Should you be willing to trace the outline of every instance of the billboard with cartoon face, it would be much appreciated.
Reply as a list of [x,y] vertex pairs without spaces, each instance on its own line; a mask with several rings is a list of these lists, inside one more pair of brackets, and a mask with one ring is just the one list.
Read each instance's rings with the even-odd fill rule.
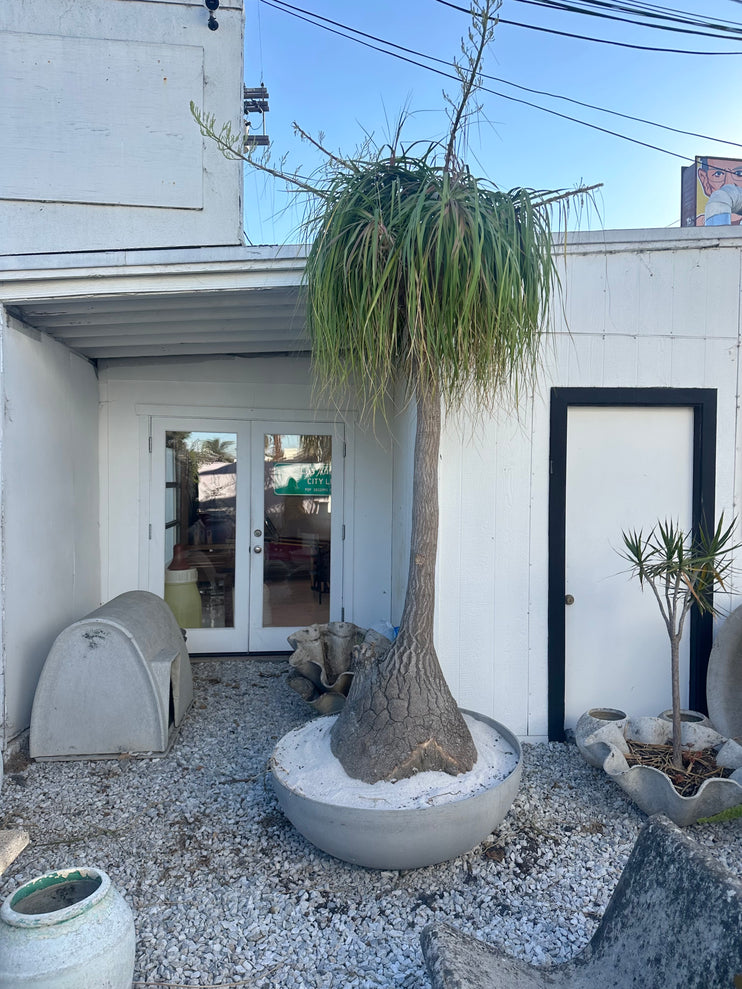
[[697,156],[694,164],[682,169],[681,226],[721,225],[739,224],[742,219],[742,159]]

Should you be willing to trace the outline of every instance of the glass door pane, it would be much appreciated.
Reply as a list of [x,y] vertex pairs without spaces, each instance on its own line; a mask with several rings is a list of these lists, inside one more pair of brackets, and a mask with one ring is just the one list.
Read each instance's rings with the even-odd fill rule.
[[239,421],[178,417],[152,417],[150,518],[148,548],[148,589],[164,597],[187,633],[187,646],[192,653],[246,652],[249,620],[250,426]]
[[167,430],[165,435],[166,451],[165,518],[165,597],[184,628],[234,628],[234,593],[237,527],[236,508],[237,476],[237,433]]
[[253,591],[250,632],[250,649],[287,649],[286,636],[295,629],[333,620],[332,589],[338,586],[340,555],[334,539],[333,510],[342,480],[335,467],[335,436],[331,426],[324,432],[317,426],[295,426],[293,431],[283,423],[275,429],[269,424],[256,424],[260,431],[253,438],[254,457],[262,449],[262,483],[260,491],[254,483],[253,494],[252,573]]
[[264,528],[263,582],[264,586],[263,625],[267,627],[303,625],[329,621],[329,599],[330,585],[332,437],[325,435],[264,434]]

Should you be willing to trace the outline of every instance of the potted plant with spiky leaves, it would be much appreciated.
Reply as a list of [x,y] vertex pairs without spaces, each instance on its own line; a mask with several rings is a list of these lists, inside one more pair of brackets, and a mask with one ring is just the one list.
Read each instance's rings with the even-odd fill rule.
[[658,521],[650,531],[624,530],[621,555],[630,565],[630,574],[638,578],[642,588],[649,587],[657,603],[670,640],[672,695],[672,724],[665,717],[625,717],[620,723],[607,721],[584,736],[579,747],[587,761],[602,768],[646,814],[663,813],[681,827],[722,814],[742,804],[742,749],[733,739],[727,739],[711,725],[682,719],[680,692],[680,646],[686,623],[693,606],[702,614],[718,614],[713,591],[725,589],[732,569],[733,555],[741,544],[733,542],[737,520],[726,526],[722,514],[715,528],[684,531],[677,521]]
[[719,614],[714,602],[714,590],[725,590],[725,582],[732,567],[732,555],[740,546],[734,543],[736,520],[725,526],[723,513],[715,528],[708,531],[702,526],[697,533],[683,530],[678,522],[670,520],[659,521],[649,532],[630,530],[622,532],[623,546],[622,557],[630,564],[631,574],[639,579],[640,585],[649,587],[656,600],[670,640],[670,652],[673,738],[672,761],[675,768],[682,771],[680,672],[680,646],[687,618],[694,605],[701,614]]

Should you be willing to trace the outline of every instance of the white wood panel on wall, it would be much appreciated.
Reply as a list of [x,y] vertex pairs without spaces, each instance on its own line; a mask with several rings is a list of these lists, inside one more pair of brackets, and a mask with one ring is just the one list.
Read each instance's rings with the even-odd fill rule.
[[[243,11],[241,2],[221,2],[218,32],[207,30],[208,13],[201,2],[78,0],[73,4],[50,0],[24,0],[23,4],[0,3],[0,36],[9,45],[22,36],[25,62],[32,70],[14,86],[14,99],[3,99],[4,139],[2,145],[12,164],[3,168],[0,188],[16,198],[0,200],[0,255],[242,244],[242,163],[225,159],[214,143],[202,139],[188,108],[191,98],[220,122],[230,120],[239,131],[242,114]],[[45,44],[58,51],[53,66],[44,67]],[[20,72],[20,62],[14,60],[2,82]],[[58,201],[56,196],[85,198],[85,203]],[[121,195],[111,199],[111,184],[120,185]],[[55,121],[69,125],[56,136]],[[33,151],[41,141],[44,150],[34,160]],[[59,185],[69,183],[69,192],[65,195]],[[35,83],[36,76],[45,83],[41,90]]]
[[440,466],[441,522],[438,563],[437,642],[442,668],[456,698],[463,707],[487,711],[523,735],[527,732],[529,567],[502,567],[502,560],[526,559],[530,536],[530,448],[526,440],[530,431],[529,407],[524,408],[519,417],[503,415],[472,428],[471,423],[449,423],[443,437]]
[[531,465],[531,535],[528,548],[529,582],[530,594],[526,619],[529,639],[528,668],[527,737],[542,739],[547,736],[548,726],[547,710],[548,692],[548,547],[549,528],[548,506],[550,471],[549,466],[549,441],[550,395],[548,387],[542,387],[532,403],[532,426],[530,443]]
[[[468,587],[468,568],[477,568],[480,560],[462,559],[462,534],[465,527],[474,522],[462,501],[462,488],[465,483],[463,446],[459,423],[456,419],[445,422],[444,418],[439,459],[439,534],[436,567],[436,599],[435,632],[436,649],[444,675],[458,703],[466,707],[462,690],[462,676],[486,676],[486,662],[479,652],[473,656],[468,670],[462,671],[461,655],[467,646],[462,641],[461,601],[462,587]],[[476,623],[483,640],[487,624],[486,617],[479,617]],[[486,477],[482,476],[479,482],[479,489],[485,497]]]
[[3,653],[6,665],[6,739],[11,738],[28,727],[36,683],[53,640],[65,626],[99,605],[98,454],[97,418],[98,390],[94,367],[54,341],[15,322],[3,329],[3,367],[4,414],[2,471],[3,511]]
[[[710,387],[718,391],[717,459],[717,509],[731,517],[740,507],[738,472],[741,442],[738,429],[740,298],[740,242],[725,240],[720,248],[684,245],[672,250],[583,250],[569,255],[562,278],[565,289],[564,303],[551,312],[556,333],[546,348],[533,409],[532,431],[519,433],[505,420],[486,426],[488,450],[496,452],[492,463],[511,464],[518,475],[516,519],[529,504],[528,556],[518,555],[519,539],[509,544],[511,520],[495,510],[507,502],[506,489],[493,498],[492,611],[466,610],[467,574],[474,560],[490,559],[490,547],[475,545],[462,554],[459,574],[454,573],[455,542],[461,538],[462,519],[475,511],[463,493],[460,501],[461,519],[441,519],[442,578],[451,584],[460,579],[454,621],[447,629],[443,612],[437,628],[440,636],[458,636],[462,648],[455,652],[456,662],[447,673],[456,689],[478,682],[482,687],[479,701],[466,687],[474,708],[509,723],[497,706],[503,695],[508,698],[510,727],[532,738],[544,737],[547,729],[547,672],[548,638],[546,607],[548,590],[549,396],[551,387]],[[525,689],[521,670],[500,662],[504,639],[527,641],[528,661]],[[472,471],[473,454],[464,450],[460,477],[441,479],[451,505],[457,504],[453,494]],[[461,441],[453,432],[443,435],[444,468],[456,462],[450,448]],[[524,597],[498,585],[498,578],[517,588],[528,571],[528,592]],[[477,601],[485,601],[490,590],[478,586],[470,591]],[[501,620],[506,603],[513,606],[504,625]],[[492,484],[499,493],[497,471],[493,465]],[[483,520],[480,530],[487,534],[489,523]],[[439,607],[453,607],[450,596]],[[494,640],[492,651],[481,645]],[[464,676],[459,667],[471,665]],[[729,602],[741,601],[739,592]]]
[[[532,513],[532,484],[531,447],[526,441],[532,431],[531,403],[524,403],[519,416],[503,423],[502,434],[497,442],[495,521],[496,528],[495,557],[492,563],[494,590],[495,633],[494,642],[494,681],[492,687],[492,708],[497,719],[510,726],[520,735],[528,732],[529,652],[531,593],[531,569],[526,565],[531,541]],[[501,566],[504,560],[516,562],[511,566]]]
[[6,33],[0,35],[0,73],[5,91],[0,106],[0,175],[0,198],[6,199],[168,207],[198,209],[203,207],[202,138],[190,115],[189,102],[203,104],[203,47],[146,44],[123,41]]

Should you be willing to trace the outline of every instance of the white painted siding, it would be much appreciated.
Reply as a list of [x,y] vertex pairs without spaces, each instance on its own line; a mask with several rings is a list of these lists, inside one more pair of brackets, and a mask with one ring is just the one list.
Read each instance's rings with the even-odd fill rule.
[[[739,515],[740,308],[742,247],[737,230],[714,236],[693,230],[583,236],[570,242],[563,266],[564,308],[554,306],[553,330],[536,393],[525,398],[517,414],[505,412],[479,423],[447,421],[441,445],[440,499],[441,507],[436,626],[437,647],[444,671],[460,704],[502,720],[521,736],[543,739],[547,730],[547,652],[549,441],[549,400],[551,387],[637,387],[714,388],[718,396],[716,510]],[[307,359],[207,357],[109,360],[100,362],[99,396],[91,366],[47,338],[5,329],[3,379],[7,406],[1,467],[6,518],[3,568],[6,705],[13,731],[25,726],[37,675],[54,633],[101,601],[144,584],[149,489],[146,442],[149,415],[257,418],[277,411],[308,413],[313,407]],[[344,600],[347,618],[364,625],[384,617],[399,622],[408,566],[414,411],[400,412],[389,432],[381,421],[367,431],[347,416]],[[89,538],[98,525],[95,439],[99,398],[100,565]],[[38,460],[45,484],[28,496],[28,479]],[[155,295],[160,276],[152,271],[147,292]],[[44,602],[44,623],[37,620],[39,601]]]
[[99,567],[97,427],[98,390],[94,368],[64,347],[9,318],[2,327],[2,356],[4,413],[2,439],[2,520],[3,658],[5,669],[5,737],[8,741],[28,726],[36,682],[53,640],[65,626],[99,605]]
[[0,75],[4,87],[0,115],[0,255],[238,244],[242,243],[242,163],[227,161],[212,142],[203,139],[189,109],[190,101],[242,131],[243,0],[222,0],[218,11],[219,31],[207,28],[208,13],[201,0],[122,2],[118,0],[80,0],[68,5],[55,0],[24,0],[0,5]]
[[[547,645],[549,441],[549,397],[551,387],[706,387],[718,391],[716,507],[729,517],[739,512],[738,429],[741,263],[740,237],[702,243],[681,237],[683,232],[661,232],[654,244],[648,231],[624,235],[625,243],[588,235],[569,243],[563,273],[565,321],[559,306],[553,308],[553,329],[536,395],[524,402],[518,416],[504,414],[477,427],[446,425],[442,445],[440,482],[441,510],[437,611],[437,645],[443,669],[459,702],[505,722],[519,735],[542,739],[547,733]],[[727,603],[740,603],[738,593]]]

